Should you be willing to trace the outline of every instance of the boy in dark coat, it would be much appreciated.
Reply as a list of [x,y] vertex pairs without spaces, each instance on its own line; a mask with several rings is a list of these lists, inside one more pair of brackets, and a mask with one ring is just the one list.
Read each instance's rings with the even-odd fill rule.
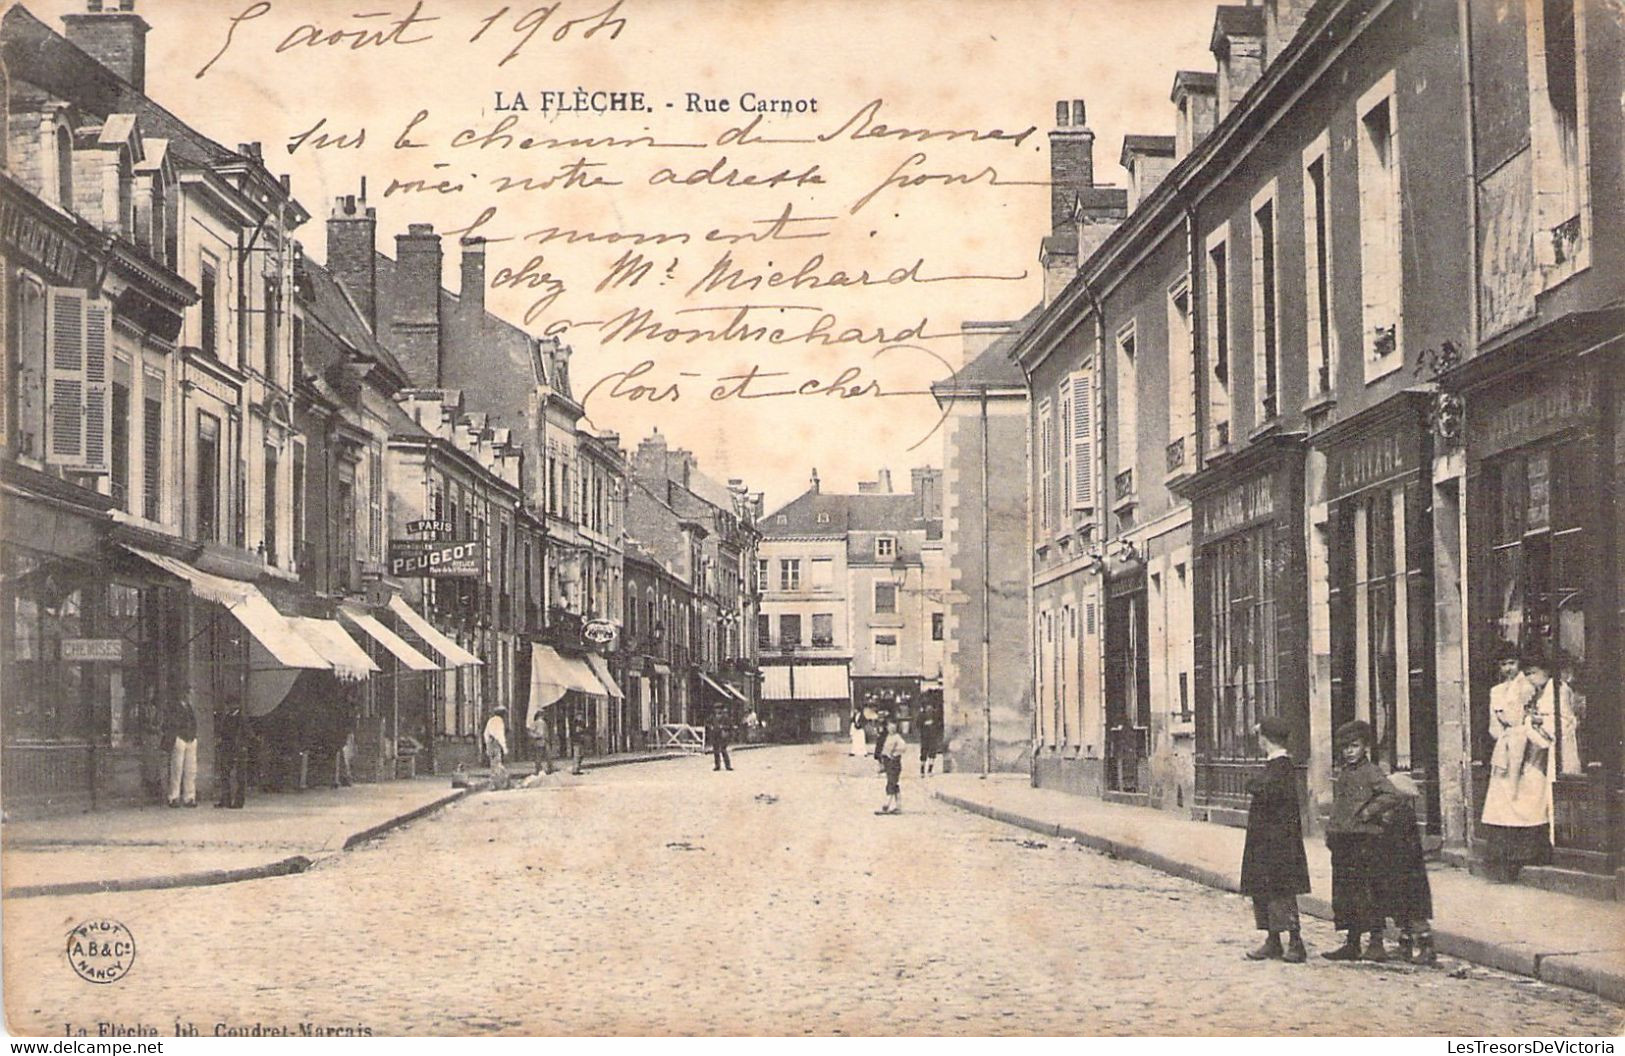
[[1384,937],[1386,911],[1383,882],[1389,864],[1385,861],[1388,845],[1382,820],[1402,804],[1402,799],[1382,770],[1369,757],[1374,738],[1370,724],[1357,719],[1341,725],[1334,734],[1334,746],[1343,762],[1334,778],[1332,811],[1325,830],[1332,861],[1334,926],[1348,934],[1343,946],[1321,956],[1334,961],[1361,960],[1360,935],[1370,935],[1363,959],[1376,962],[1388,960]]
[[[1263,773],[1249,783],[1251,795],[1241,873],[1241,892],[1252,897],[1256,927],[1268,935],[1262,946],[1245,954],[1249,960],[1279,959],[1289,963],[1304,963],[1307,954],[1302,941],[1296,895],[1311,891],[1293,765],[1286,747],[1292,728],[1285,718],[1269,715],[1258,724],[1258,738],[1267,758]],[[1281,933],[1288,934],[1288,946],[1282,948]]]
[[1398,946],[1401,959],[1414,964],[1431,965],[1437,963],[1430,923],[1432,913],[1431,889],[1426,867],[1416,807],[1421,792],[1408,774],[1396,773],[1388,778],[1403,800],[1384,820],[1387,868],[1381,882],[1385,912],[1392,917],[1399,933]]

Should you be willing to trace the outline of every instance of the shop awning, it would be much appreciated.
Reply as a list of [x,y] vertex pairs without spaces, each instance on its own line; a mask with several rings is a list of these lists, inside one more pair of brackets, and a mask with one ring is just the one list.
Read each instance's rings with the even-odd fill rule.
[[774,701],[799,700],[845,700],[850,698],[847,676],[848,670],[844,664],[794,665],[793,680],[791,665],[768,665],[762,667],[763,681],[762,699]]
[[611,698],[624,699],[624,694],[613,677],[604,658],[595,654],[587,654],[586,660],[593,673]]
[[145,560],[188,583],[193,594],[204,600],[220,604],[247,629],[271,657],[282,666],[290,668],[330,670],[334,664],[304,638],[287,617],[283,616],[254,585],[205,572],[183,561],[131,546],[126,548]]
[[605,696],[606,689],[587,664],[577,659],[561,655],[551,647],[540,643],[533,643],[532,648],[530,712],[533,716],[539,714],[540,710],[557,702],[565,692],[573,690],[594,696]]
[[439,665],[417,650],[371,615],[351,606],[345,605],[340,607],[342,616],[382,646],[393,655],[408,669],[414,671],[424,671],[439,670]]
[[410,607],[400,595],[396,593],[389,602],[389,609],[435,651],[444,658],[448,667],[481,666],[482,661],[435,628],[425,618]]
[[291,616],[286,618],[303,639],[327,660],[338,677],[348,681],[360,680],[380,670],[364,650],[348,635],[340,624],[334,620]]
[[701,681],[719,696],[726,700],[733,700],[748,703],[748,699],[731,686],[723,682],[712,678],[701,672],[700,677]]

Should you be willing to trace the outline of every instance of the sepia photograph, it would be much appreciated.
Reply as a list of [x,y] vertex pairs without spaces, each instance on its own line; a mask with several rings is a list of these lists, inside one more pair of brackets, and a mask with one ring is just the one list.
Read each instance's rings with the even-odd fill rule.
[[1625,1007],[1625,0],[0,0],[0,982],[5,1024],[11,1050],[131,1056],[253,1039],[457,1038],[1392,1038],[1429,1052],[1613,1053]]

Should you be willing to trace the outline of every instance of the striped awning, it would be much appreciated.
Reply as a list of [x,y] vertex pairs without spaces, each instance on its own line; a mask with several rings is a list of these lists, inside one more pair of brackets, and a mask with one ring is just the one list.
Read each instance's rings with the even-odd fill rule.
[[850,700],[847,665],[843,663],[814,665],[763,665],[762,670],[763,678],[762,699],[769,701],[808,700]]

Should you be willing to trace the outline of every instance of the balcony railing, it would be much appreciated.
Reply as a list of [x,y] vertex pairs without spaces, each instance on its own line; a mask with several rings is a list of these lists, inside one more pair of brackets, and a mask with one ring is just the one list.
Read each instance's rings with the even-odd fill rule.
[[1186,445],[1184,437],[1180,437],[1167,445],[1166,452],[1166,469],[1170,473],[1180,470],[1186,463]]
[[1114,499],[1119,500],[1128,498],[1134,494],[1133,469],[1124,469],[1114,477]]

